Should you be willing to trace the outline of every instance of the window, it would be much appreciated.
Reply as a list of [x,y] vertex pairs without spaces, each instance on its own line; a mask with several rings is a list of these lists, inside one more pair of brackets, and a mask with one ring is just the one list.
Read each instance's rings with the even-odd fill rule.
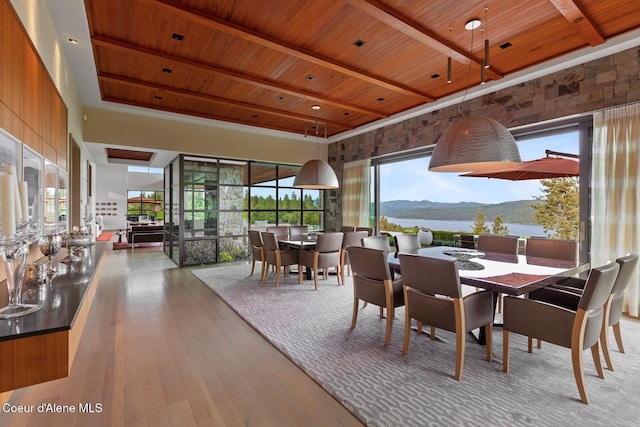
[[128,166],[128,172],[141,173],[159,174],[163,174],[165,169],[161,168],[144,167],[140,166],[130,166],[132,165]]
[[162,221],[164,218],[164,213],[162,208],[164,203],[164,192],[162,191],[155,192],[142,190],[128,190],[127,195],[127,218],[134,222],[138,222],[141,220],[151,220]]

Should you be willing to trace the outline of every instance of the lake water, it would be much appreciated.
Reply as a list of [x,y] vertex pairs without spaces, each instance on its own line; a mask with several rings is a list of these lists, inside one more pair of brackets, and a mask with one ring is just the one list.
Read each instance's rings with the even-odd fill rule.
[[[456,221],[436,220],[414,219],[406,219],[390,217],[386,217],[389,222],[397,224],[404,227],[410,227],[417,226],[421,228],[428,228],[432,230],[451,231],[458,231],[470,233],[473,227],[473,221]],[[545,236],[541,225],[521,224],[508,224],[504,224],[508,229],[510,235],[525,236]],[[491,231],[492,222],[485,223]]]

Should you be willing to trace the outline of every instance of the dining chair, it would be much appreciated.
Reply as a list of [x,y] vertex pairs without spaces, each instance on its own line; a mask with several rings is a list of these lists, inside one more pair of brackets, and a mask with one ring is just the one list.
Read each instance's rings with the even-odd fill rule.
[[373,228],[369,227],[355,227],[355,231],[365,231],[367,232],[367,236],[372,236],[373,234]]
[[342,282],[344,283],[345,267],[347,268],[347,275],[350,275],[350,261],[347,249],[352,246],[362,246],[362,239],[367,236],[367,231],[353,231],[351,232],[344,232],[340,262],[340,269]]
[[340,232],[344,232],[355,231],[355,226],[341,226],[340,228]]
[[371,236],[363,237],[361,241],[363,247],[381,250],[385,251],[385,253],[391,252],[391,247],[389,243],[389,239],[388,236],[381,235],[383,236]]
[[477,250],[481,252],[489,252],[511,254],[518,254],[518,238],[514,236],[502,236],[487,234],[483,235],[478,236],[477,246]]
[[408,252],[415,251],[421,248],[418,238],[418,234],[398,234],[394,235],[394,239],[397,252]]
[[578,261],[578,245],[575,240],[538,238],[531,238],[527,240],[525,248],[525,255],[528,257],[538,257],[564,260],[576,262]]
[[611,262],[606,265],[591,269],[584,290],[577,303],[575,310],[529,298],[519,298],[507,296],[504,301],[503,324],[503,372],[509,373],[510,342],[510,333],[517,333],[528,337],[528,351],[532,352],[532,339],[537,338],[570,349],[574,375],[582,403],[588,403],[584,380],[583,351],[590,347],[598,376],[604,379],[604,374],[600,360],[598,342],[604,318],[605,304],[608,299],[619,271],[619,263]]
[[[265,258],[266,264],[274,266],[276,277],[275,286],[278,287],[280,282],[280,278],[281,268],[284,267],[284,275],[285,277],[289,276],[289,266],[294,265],[298,263],[298,250],[285,248],[280,247],[276,233],[270,232],[261,232],[261,236],[263,241],[265,252]],[[268,269],[264,268],[261,281],[265,281],[268,274]]]
[[431,326],[431,339],[435,341],[435,329],[439,328],[456,333],[456,358],[455,379],[460,380],[463,372],[466,336],[467,332],[480,327],[486,327],[486,359],[491,363],[492,355],[493,297],[491,291],[481,291],[463,296],[456,260],[399,253],[399,257],[402,274],[405,306],[405,328],[402,354],[406,355],[408,351],[412,318],[418,322],[418,332],[421,333],[423,324]]
[[251,248],[252,260],[252,264],[250,276],[254,275],[254,272],[256,261],[260,261],[261,265],[261,273],[260,277],[262,278],[264,274],[265,264],[265,250],[260,231],[254,230],[249,230],[248,235]]
[[276,234],[277,240],[288,240],[289,236],[289,227],[287,226],[267,226],[266,229],[267,232],[271,232]]
[[289,226],[289,239],[292,240],[303,240],[307,238],[309,233],[309,227],[305,225],[303,226]]
[[[625,354],[621,333],[620,324],[624,302],[624,293],[636,269],[639,258],[637,254],[628,254],[615,260],[620,268],[610,295],[605,307],[604,319],[600,337],[600,343],[608,371],[614,371],[609,349],[608,336],[608,329],[612,328],[619,352]],[[567,278],[555,284],[529,294],[530,298],[547,302],[575,310],[580,296],[584,293],[586,280],[578,278]],[[568,291],[571,295],[567,296]]]
[[354,300],[351,329],[355,329],[358,313],[359,300],[376,305],[380,308],[380,318],[384,317],[383,309],[386,309],[386,328],[384,346],[388,346],[390,342],[393,321],[396,307],[404,305],[404,297],[401,280],[393,280],[387,260],[387,253],[382,250],[354,246],[350,246],[347,250],[350,259],[353,272]]
[[328,267],[335,267],[339,285],[345,282],[341,282],[340,261],[340,256],[342,249],[342,244],[344,233],[340,232],[323,233],[318,235],[314,250],[298,250],[298,266],[299,284],[303,283],[302,267],[312,268],[315,289],[317,290],[318,286],[318,278],[319,270],[323,268],[323,275],[326,280],[328,277]]

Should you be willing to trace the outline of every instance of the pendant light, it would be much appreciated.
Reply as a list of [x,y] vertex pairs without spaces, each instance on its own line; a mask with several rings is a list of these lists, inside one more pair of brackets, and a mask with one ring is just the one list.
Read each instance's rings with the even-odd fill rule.
[[[439,172],[470,172],[512,167],[521,164],[521,157],[515,140],[509,131],[501,124],[495,120],[482,116],[475,117],[463,117],[456,120],[439,138],[430,159],[429,170]],[[469,20],[464,27],[472,32],[471,43],[471,53],[473,49],[473,30],[480,26],[481,22],[478,18]],[[488,54],[481,67],[481,71],[484,72],[484,66],[488,64]],[[466,95],[466,91],[460,103],[460,107]],[[471,63],[469,69],[469,76],[471,69]],[[469,84],[467,82],[467,92]]]
[[[337,176],[329,164],[323,160],[319,159],[314,159],[304,163],[296,173],[293,185],[295,188],[312,189],[335,189],[339,188]],[[319,133],[318,126],[318,111],[321,106],[315,105],[312,107],[316,112],[316,121],[315,132],[317,137]],[[326,124],[325,126],[325,134],[326,132]],[[305,135],[306,137],[306,128]]]

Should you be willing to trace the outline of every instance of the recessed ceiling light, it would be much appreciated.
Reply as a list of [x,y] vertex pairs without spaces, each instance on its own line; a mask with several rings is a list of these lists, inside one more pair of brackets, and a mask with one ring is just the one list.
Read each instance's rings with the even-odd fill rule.
[[79,44],[78,40],[74,38],[69,37],[68,39],[67,39],[70,44],[74,44],[75,45]]
[[439,75],[441,74],[436,73],[430,76],[432,79],[436,79],[441,76]]
[[513,45],[509,42],[505,42],[507,43],[504,43],[499,46],[501,49],[505,49],[512,46]]
[[386,100],[382,97],[378,98],[377,97],[377,101],[379,101],[380,102]]
[[314,80],[315,77],[312,75],[307,75],[306,78],[308,80]]
[[283,96],[279,96],[278,98],[281,102],[282,101],[285,99]]
[[350,115],[350,112],[344,112],[343,114],[346,116]]
[[173,73],[172,72],[172,69],[165,67],[162,70],[162,72],[169,74]]
[[163,99],[162,98],[162,96],[160,95],[156,95],[155,94],[154,99],[159,100]]
[[314,110],[319,110],[320,108],[320,106],[318,105],[313,105],[312,108]]
[[179,41],[183,41],[184,37],[182,34],[174,33],[172,35],[172,39]]
[[260,116],[254,114],[253,116],[252,114],[252,118],[256,119]]
[[468,30],[473,30],[478,28],[481,24],[481,20],[477,18],[472,18],[474,19],[471,19],[465,23],[465,29]]
[[358,47],[362,47],[366,42],[362,40],[359,39],[355,41],[354,40],[353,44]]

